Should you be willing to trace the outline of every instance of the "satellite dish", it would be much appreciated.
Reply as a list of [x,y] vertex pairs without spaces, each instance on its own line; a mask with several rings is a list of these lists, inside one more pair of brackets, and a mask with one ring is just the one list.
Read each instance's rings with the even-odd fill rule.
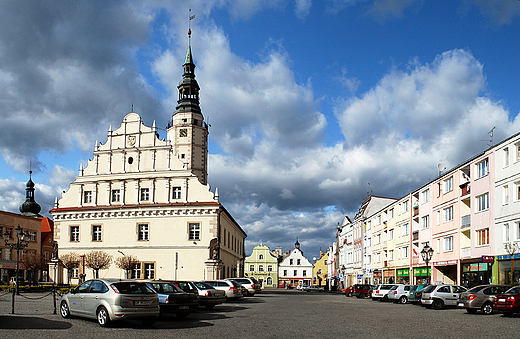
[[447,168],[441,163],[440,162],[437,166],[438,170],[441,171],[445,170]]

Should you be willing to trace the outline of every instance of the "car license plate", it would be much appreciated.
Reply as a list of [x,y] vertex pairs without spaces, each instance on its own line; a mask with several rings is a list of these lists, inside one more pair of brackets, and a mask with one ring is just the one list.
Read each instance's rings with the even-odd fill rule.
[[179,308],[180,310],[184,310],[189,309],[189,306],[180,306]]
[[458,307],[464,307],[464,303],[458,303]]
[[504,302],[507,300],[505,298],[501,298],[497,300],[500,302]]
[[134,300],[134,305],[137,306],[145,306],[150,305],[151,301],[140,300],[136,300],[135,302]]

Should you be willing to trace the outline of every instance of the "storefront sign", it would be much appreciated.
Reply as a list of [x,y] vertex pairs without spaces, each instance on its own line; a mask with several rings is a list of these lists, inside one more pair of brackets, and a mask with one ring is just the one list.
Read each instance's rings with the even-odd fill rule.
[[444,266],[455,265],[457,264],[457,260],[450,260],[448,261],[444,261],[434,262],[433,265],[436,266]]
[[409,277],[410,273],[409,269],[398,269],[397,272],[397,276],[400,277]]
[[430,276],[431,274],[431,268],[429,267],[424,267],[422,268],[414,268],[413,271],[413,275],[416,276]]
[[491,256],[482,255],[481,258],[481,262],[484,263],[492,263],[494,262],[494,258],[495,257]]
[[384,277],[393,277],[394,275],[394,270],[385,270],[384,273]]
[[[511,256],[509,255],[500,255],[502,256],[497,256],[497,260],[510,260],[511,258]],[[516,259],[520,258],[520,254],[516,254],[512,257],[515,259]]]

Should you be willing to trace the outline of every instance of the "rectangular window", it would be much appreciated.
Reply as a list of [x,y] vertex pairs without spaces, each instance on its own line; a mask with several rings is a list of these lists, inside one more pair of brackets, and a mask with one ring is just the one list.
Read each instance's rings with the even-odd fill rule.
[[511,237],[510,236],[510,227],[508,223],[505,223],[504,226],[504,236],[505,242],[509,242]]
[[254,270],[254,265],[250,265],[250,271],[253,272]]
[[141,279],[141,265],[139,264],[135,266],[134,269],[131,270],[131,279]]
[[5,251],[5,260],[10,261],[11,261],[11,250],[10,248],[6,248]]
[[403,213],[408,211],[409,209],[409,202],[408,200],[404,202],[403,205]]
[[138,227],[138,240],[141,241],[148,241],[149,239],[149,225],[147,224],[139,224]]
[[392,208],[389,212],[389,219],[393,219],[394,217],[394,209]]
[[73,242],[79,242],[79,226],[70,226],[70,241]]
[[154,279],[155,275],[155,267],[154,263],[144,263],[144,279]]
[[290,259],[289,262],[290,265],[293,265],[293,259]]
[[489,228],[485,228],[487,229],[479,230],[477,232],[477,246],[489,245]]
[[393,260],[393,258],[394,250],[389,250],[388,253],[388,260]]
[[262,272],[264,271],[263,265],[259,265],[259,271]]
[[488,173],[488,160],[486,159],[476,164],[477,168],[477,178],[480,178],[486,176]]
[[92,191],[84,191],[83,194],[84,199],[83,200],[84,203],[91,203],[92,201]]
[[112,194],[111,198],[112,202],[120,202],[120,190],[118,189],[114,189],[113,191],[112,189]]
[[402,258],[408,258],[409,256],[409,247],[407,246],[405,247],[403,247],[402,250]]
[[[189,223],[189,240],[200,240],[200,224],[198,223]],[[229,233],[228,234],[229,236]]]
[[503,205],[508,204],[509,202],[509,194],[508,185],[504,185],[503,188]]
[[181,199],[181,187],[173,187],[172,190],[172,199]]
[[423,217],[422,216],[421,221],[422,229],[426,229],[429,228],[429,215],[427,215]]
[[100,225],[93,225],[92,228],[92,241],[102,241],[102,226]]
[[406,225],[405,223],[402,227],[401,225],[402,229],[402,236],[408,235],[409,233],[409,227],[408,222]]
[[520,240],[520,222],[516,222],[515,225],[516,226],[517,238],[515,239]]
[[74,267],[72,270],[72,272],[71,277],[74,278],[78,278],[79,276],[79,267]]
[[515,183],[515,193],[516,191],[515,196],[516,194],[515,199],[516,201],[520,201],[520,183],[516,182],[518,183]]
[[37,232],[32,231],[28,233],[30,233],[30,241],[34,241],[33,242],[37,241]]
[[453,206],[451,206],[449,207],[444,209],[443,212],[443,222],[447,222],[453,220]]
[[287,270],[284,270],[284,276],[287,276]]
[[297,259],[297,265],[301,265],[301,259]]
[[516,144],[516,161],[520,161],[520,144]]
[[295,276],[296,278],[297,274],[297,270],[294,270],[293,272],[293,276]]
[[444,240],[444,250],[445,252],[449,251],[453,251],[453,236],[449,236],[451,237],[445,237]]
[[440,225],[441,221],[441,211],[437,211],[437,225]]
[[441,239],[437,239],[437,253],[440,253],[441,251]]
[[388,238],[389,240],[393,240],[394,236],[394,229],[390,229],[392,230],[389,230],[388,234]]
[[489,209],[489,193],[487,193],[476,197],[477,203],[477,210],[478,212],[483,211]]
[[424,190],[421,194],[421,199],[423,204],[427,202],[429,202],[429,198],[430,194],[429,189]]
[[503,150],[504,160],[504,167],[508,167],[509,165],[509,149],[508,147]]
[[141,192],[140,196],[140,200],[143,201],[149,201],[149,188],[142,188],[140,192]]
[[267,270],[268,272],[272,272],[273,268],[273,266],[272,265],[268,265]]
[[445,180],[444,181],[444,193],[447,193],[452,191],[453,189],[453,176]]
[[304,270],[303,271],[303,277],[306,277],[307,276],[306,272],[308,271]]

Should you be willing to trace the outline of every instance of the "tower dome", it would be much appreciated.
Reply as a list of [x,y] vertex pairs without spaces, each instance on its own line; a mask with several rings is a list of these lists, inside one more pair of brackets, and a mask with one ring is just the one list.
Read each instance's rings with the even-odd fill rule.
[[37,203],[35,201],[34,197],[34,193],[35,189],[34,188],[35,184],[32,180],[32,171],[29,171],[30,175],[30,178],[26,185],[26,201],[21,205],[19,209],[22,215],[27,216],[36,217],[40,217],[41,206]]

